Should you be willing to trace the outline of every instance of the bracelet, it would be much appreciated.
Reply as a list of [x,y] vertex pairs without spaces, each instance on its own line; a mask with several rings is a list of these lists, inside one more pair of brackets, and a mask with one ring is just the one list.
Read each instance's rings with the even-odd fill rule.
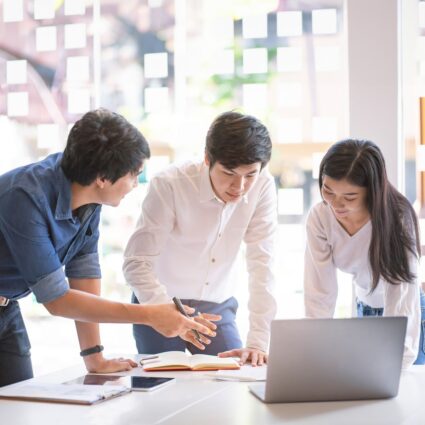
[[85,349],[80,352],[80,356],[84,357],[85,356],[86,356],[103,351],[104,347],[101,345],[96,345],[96,346]]

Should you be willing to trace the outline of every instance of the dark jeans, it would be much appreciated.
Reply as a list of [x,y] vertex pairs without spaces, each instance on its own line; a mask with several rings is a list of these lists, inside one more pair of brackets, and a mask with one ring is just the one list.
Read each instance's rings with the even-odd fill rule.
[[[185,351],[186,348],[193,354],[203,353],[204,354],[217,355],[217,353],[233,349],[241,348],[242,344],[235,321],[238,304],[235,298],[232,297],[222,303],[215,303],[195,300],[181,299],[182,303],[196,309],[196,312],[215,314],[221,315],[222,319],[218,322],[214,322],[217,326],[216,337],[211,338],[211,345],[205,345],[205,350],[200,350],[193,345],[183,340],[179,337],[169,338],[165,337],[149,326],[141,325],[133,325],[133,334],[135,339],[138,352],[144,354],[153,354],[166,351]],[[138,303],[137,299],[133,294],[132,303]]]
[[[418,364],[421,365],[425,364],[425,344],[424,340],[425,324],[425,294],[421,292],[421,297],[420,301],[421,305],[421,320],[420,339],[418,355],[416,360],[414,364]],[[374,308],[367,305],[357,300],[357,313],[358,317],[367,316],[383,316],[383,308]]]
[[27,379],[32,378],[33,374],[30,351],[30,343],[22,316],[20,310],[19,305],[17,301],[11,301],[7,307],[0,307],[0,387]]

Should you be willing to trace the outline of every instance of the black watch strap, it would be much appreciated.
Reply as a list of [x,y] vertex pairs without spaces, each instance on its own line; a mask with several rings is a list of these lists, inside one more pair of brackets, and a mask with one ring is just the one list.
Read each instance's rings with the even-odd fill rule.
[[103,351],[104,347],[101,345],[96,345],[96,346],[85,349],[80,352],[80,356],[84,357],[85,356],[86,356]]

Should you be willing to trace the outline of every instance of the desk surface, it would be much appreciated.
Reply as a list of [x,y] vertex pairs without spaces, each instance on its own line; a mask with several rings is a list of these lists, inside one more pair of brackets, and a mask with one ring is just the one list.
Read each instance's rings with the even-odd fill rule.
[[[84,424],[97,425],[142,425],[147,424],[188,425],[192,424],[201,425],[260,425],[277,424],[310,425],[360,425],[420,425],[425,423],[425,366],[415,366],[402,374],[399,395],[395,399],[345,402],[269,404],[262,403],[249,392],[247,383],[216,381],[201,372],[177,372],[149,373],[149,376],[177,376],[176,383],[150,393],[135,392],[92,406],[85,406],[47,403],[0,400],[0,422],[9,425],[29,425],[33,424],[54,425],[79,425]],[[85,371],[82,365],[41,377],[33,381],[59,383],[83,375]],[[147,374],[139,368],[131,374],[143,375]]]

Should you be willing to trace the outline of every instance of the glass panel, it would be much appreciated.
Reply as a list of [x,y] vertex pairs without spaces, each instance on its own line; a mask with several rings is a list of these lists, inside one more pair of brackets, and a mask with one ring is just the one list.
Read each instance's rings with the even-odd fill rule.
[[55,15],[55,0],[34,0],[34,19],[40,20],[41,19],[53,19]]
[[68,57],[67,60],[66,77],[68,82],[86,82],[90,80],[90,76],[89,59],[87,56],[77,56],[73,57]]
[[263,38],[267,37],[267,15],[253,15],[249,16],[245,16],[242,21],[243,35],[244,38]]
[[335,34],[337,31],[337,13],[336,9],[321,9],[319,10],[314,10],[312,13],[312,26],[313,34]]
[[36,28],[36,50],[39,52],[43,52],[52,51],[56,50],[57,44],[57,31],[56,27],[52,26],[42,27]]
[[255,48],[253,49],[245,49],[243,52],[243,72],[247,74],[258,73],[266,73],[268,65],[267,54],[267,49],[263,48]]
[[287,12],[277,12],[277,35],[281,37],[298,36],[302,35],[302,11],[289,11]]
[[7,61],[6,68],[6,80],[7,84],[25,84],[27,81],[27,60],[15,60],[13,61]]
[[85,13],[85,0],[65,0],[64,3],[64,14],[67,15],[84,15]]
[[66,49],[83,48],[86,46],[86,24],[68,24],[70,25],[65,25],[64,30],[64,44]]
[[167,53],[154,53],[150,54],[144,54],[144,70],[146,78],[163,78],[168,76],[168,62]]
[[6,22],[18,22],[23,20],[23,0],[3,0],[3,21]]
[[13,93],[8,93],[7,98],[7,113],[9,117],[20,117],[28,115],[29,108],[28,93],[26,92],[11,92]]

